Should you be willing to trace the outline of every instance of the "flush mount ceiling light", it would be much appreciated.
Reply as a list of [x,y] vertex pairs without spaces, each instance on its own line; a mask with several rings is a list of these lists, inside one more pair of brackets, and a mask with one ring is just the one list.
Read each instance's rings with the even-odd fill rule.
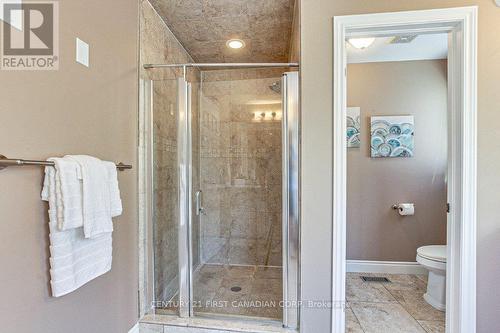
[[401,44],[410,43],[419,35],[415,34],[409,34],[411,35],[406,35],[396,36],[390,40],[389,44]]
[[375,38],[352,38],[348,39],[349,44],[358,49],[364,49],[370,46],[375,40]]
[[242,40],[238,39],[231,39],[226,42],[226,46],[233,49],[238,49],[243,48],[245,47],[245,43]]

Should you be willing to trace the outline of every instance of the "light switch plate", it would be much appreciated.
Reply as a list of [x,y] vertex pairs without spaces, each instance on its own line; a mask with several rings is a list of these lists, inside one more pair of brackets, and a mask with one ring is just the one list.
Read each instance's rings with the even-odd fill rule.
[[87,67],[89,67],[89,46],[90,45],[78,38],[76,38],[76,61],[81,64]]

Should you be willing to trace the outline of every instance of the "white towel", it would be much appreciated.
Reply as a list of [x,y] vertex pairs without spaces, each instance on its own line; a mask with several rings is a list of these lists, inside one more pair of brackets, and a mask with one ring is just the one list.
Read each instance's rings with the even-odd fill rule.
[[82,178],[83,188],[82,204],[83,210],[83,227],[85,238],[93,238],[103,233],[113,232],[111,198],[109,167],[106,166],[107,164],[97,158],[85,155],[68,155],[64,157],[74,160],[80,166]]
[[117,169],[115,163],[111,162],[104,161],[102,162],[107,170],[108,174],[108,183],[110,194],[110,198],[111,216],[114,217],[118,216],[122,214],[122,205],[119,188],[118,181]]
[[[53,297],[59,297],[73,291],[89,281],[105,273],[111,269],[112,257],[112,240],[111,233],[102,233],[93,238],[84,238],[83,227],[60,230],[58,226],[58,202],[62,203],[56,199],[56,193],[58,188],[56,185],[56,172],[55,168],[50,166],[45,168],[45,174],[44,187],[42,193],[42,199],[49,202],[50,262],[50,269],[52,293]],[[66,225],[64,220],[62,225]]]
[[55,175],[56,189],[56,202],[58,226],[59,230],[66,230],[83,226],[82,201],[82,184],[79,176],[81,173],[79,166],[76,162],[68,158],[52,158],[48,160],[54,161],[56,171]]

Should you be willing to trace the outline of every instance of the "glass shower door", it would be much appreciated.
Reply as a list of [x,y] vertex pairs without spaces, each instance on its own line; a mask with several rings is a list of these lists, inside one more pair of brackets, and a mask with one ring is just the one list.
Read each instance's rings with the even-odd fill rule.
[[146,166],[146,172],[152,195],[150,206],[152,244],[154,266],[151,273],[154,282],[150,298],[154,301],[155,313],[176,314],[182,317],[198,315],[232,315],[279,320],[287,327],[296,327],[298,312],[294,303],[298,297],[298,73],[284,73],[277,69],[234,69],[204,71],[169,80],[152,80],[145,91],[150,109],[144,132],[152,134],[145,146],[152,148],[146,155],[152,166]]
[[152,134],[150,139],[152,146],[150,153],[152,164],[149,168],[152,176],[152,225],[154,262],[153,271],[154,278],[153,303],[157,313],[178,314],[179,310],[179,242],[178,238],[179,230],[179,173],[177,152],[180,145],[178,138],[179,131],[178,124],[179,119],[178,108],[178,79],[168,79],[166,80],[154,80],[148,81],[150,111],[144,121]]
[[282,101],[280,90],[281,71],[265,69],[203,71],[199,96],[199,184],[193,185],[195,213],[200,218],[198,227],[199,241],[197,249],[199,261],[192,266],[193,314],[232,315],[267,318],[280,320],[282,316],[281,302],[283,298],[282,239]]

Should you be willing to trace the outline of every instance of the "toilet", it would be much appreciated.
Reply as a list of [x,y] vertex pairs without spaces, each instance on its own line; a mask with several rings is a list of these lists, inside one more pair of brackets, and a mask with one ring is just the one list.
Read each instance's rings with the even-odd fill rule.
[[423,246],[418,248],[417,251],[416,261],[429,271],[428,277],[427,290],[423,297],[428,304],[441,311],[445,311],[446,305],[446,251],[447,253],[446,245],[432,245],[428,246]]

